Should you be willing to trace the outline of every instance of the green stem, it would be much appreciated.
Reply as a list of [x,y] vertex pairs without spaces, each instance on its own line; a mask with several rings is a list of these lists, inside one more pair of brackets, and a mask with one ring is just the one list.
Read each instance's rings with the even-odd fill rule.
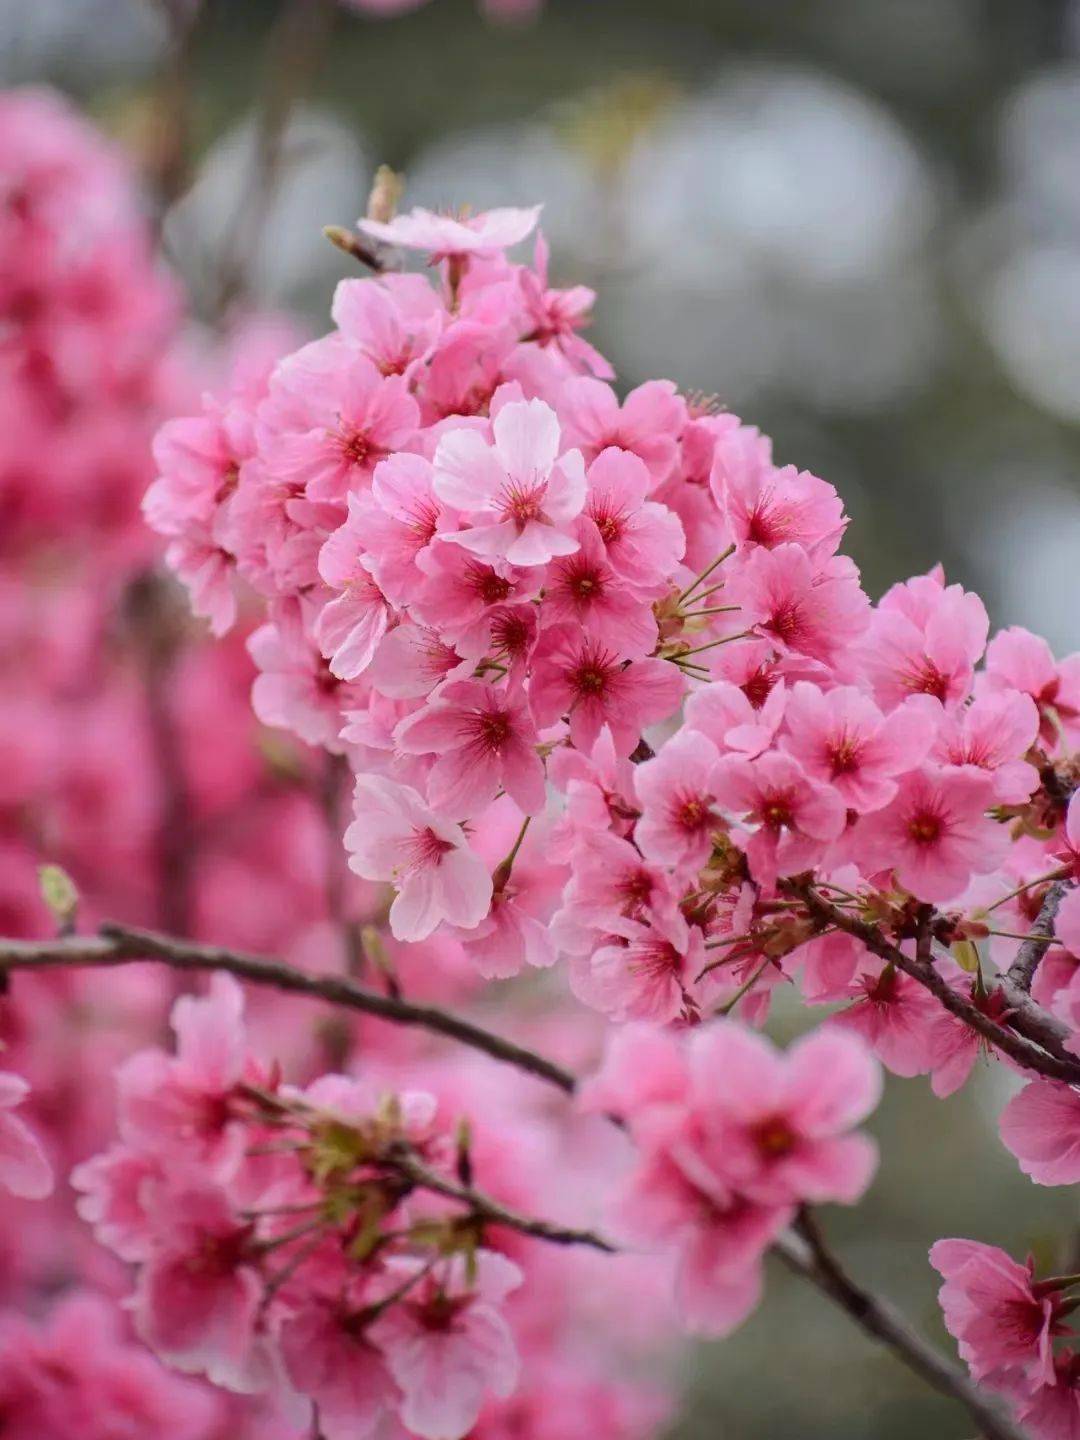
[[697,589],[700,584],[734,553],[736,545],[732,544],[702,571],[685,590],[681,592],[677,598],[677,604],[680,605]]

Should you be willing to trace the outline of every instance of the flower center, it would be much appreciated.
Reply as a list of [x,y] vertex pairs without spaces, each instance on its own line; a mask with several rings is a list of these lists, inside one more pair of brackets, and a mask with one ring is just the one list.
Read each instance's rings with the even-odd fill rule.
[[795,601],[789,601],[777,607],[768,620],[768,627],[779,639],[787,641],[799,631],[801,623],[799,608]]
[[510,736],[512,728],[509,716],[505,712],[493,711],[476,716],[476,725],[478,738],[485,747],[493,751],[500,751]]
[[784,796],[778,795],[768,798],[762,806],[760,813],[761,822],[771,829],[778,830],[792,824],[792,811],[790,799]]
[[675,814],[675,819],[678,826],[686,831],[695,832],[703,828],[710,818],[710,812],[708,804],[700,796],[685,797],[678,803]]
[[504,602],[512,590],[511,582],[491,569],[478,567],[469,574],[472,587],[484,604],[491,605]]
[[845,735],[833,743],[829,750],[829,757],[834,776],[851,773],[859,768],[859,757],[861,748],[857,740],[853,737]]
[[604,690],[606,685],[606,672],[598,666],[582,666],[576,673],[574,677],[574,686],[580,694],[593,696],[601,694]]
[[779,1158],[791,1152],[795,1145],[797,1138],[787,1121],[782,1117],[771,1117],[760,1124],[756,1129],[754,1135],[755,1143],[762,1154],[771,1158]]
[[525,653],[530,637],[530,629],[526,618],[511,611],[505,611],[495,617],[492,622],[490,631],[492,647],[498,653],[511,657]]
[[949,679],[939,671],[932,661],[924,658],[920,666],[905,677],[906,688],[913,693],[924,693],[934,696],[943,703],[948,699]]
[[522,527],[541,518],[543,502],[546,490],[546,483],[524,485],[519,482],[510,482],[503,490],[500,497],[501,512],[504,519],[512,520],[517,526]]
[[415,828],[405,846],[407,869],[411,872],[424,868],[440,865],[444,856],[455,848],[453,844],[437,835],[431,826]]
[[917,845],[928,845],[933,843],[941,836],[942,826],[940,818],[927,812],[916,814],[909,822],[908,827],[909,836]]
[[365,432],[354,430],[343,432],[340,442],[341,453],[347,462],[358,467],[366,464],[372,452],[372,447],[368,436]]

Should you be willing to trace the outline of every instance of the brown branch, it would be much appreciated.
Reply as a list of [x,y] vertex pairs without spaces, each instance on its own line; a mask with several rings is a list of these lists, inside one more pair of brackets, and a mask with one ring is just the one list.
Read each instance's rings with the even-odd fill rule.
[[1051,884],[1047,890],[1039,912],[1007,973],[1007,978],[1011,985],[1024,992],[1029,992],[1035,973],[1054,937],[1054,928],[1058,910],[1065,895],[1070,887],[1066,880],[1060,879]]
[[0,939],[0,977],[19,969],[61,968],[70,966],[112,967],[152,960],[184,972],[220,970],[250,982],[317,999],[404,1026],[424,1029],[469,1046],[555,1086],[566,1093],[574,1093],[577,1078],[551,1060],[449,1012],[372,992],[343,977],[310,975],[281,961],[189,942],[170,936],[114,925],[104,925],[97,937],[36,942]]
[[797,1233],[786,1232],[774,1244],[774,1249],[787,1267],[808,1281],[849,1316],[862,1331],[886,1345],[912,1371],[933,1388],[964,1406],[986,1440],[1028,1440],[1026,1433],[1000,1411],[993,1401],[945,1356],[921,1337],[890,1305],[855,1282],[828,1249],[812,1217],[805,1211],[796,1225]]
[[1051,1079],[1074,1085],[1080,1084],[1080,1061],[1063,1049],[1056,1021],[1029,1001],[1026,1007],[1011,1014],[1009,1027],[1002,1025],[976,1006],[969,998],[952,987],[930,960],[907,954],[901,947],[887,940],[878,928],[824,899],[808,881],[782,881],[785,890],[802,898],[812,916],[860,940],[871,952],[913,978],[937,998],[943,1007],[963,1021],[996,1048],[1025,1068]]
[[582,1245],[612,1254],[617,1253],[617,1247],[596,1232],[568,1227],[522,1214],[506,1207],[491,1197],[468,1186],[457,1183],[429,1167],[411,1150],[392,1157],[392,1164],[406,1177],[417,1185],[468,1206],[472,1216],[483,1222],[505,1226],[526,1235],[560,1245]]

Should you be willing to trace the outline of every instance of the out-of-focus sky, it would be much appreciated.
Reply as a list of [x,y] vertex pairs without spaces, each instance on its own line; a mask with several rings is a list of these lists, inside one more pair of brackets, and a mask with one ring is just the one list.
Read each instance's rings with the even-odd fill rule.
[[[1047,634],[1061,652],[1080,645],[1080,4],[1059,0],[550,0],[534,24],[485,24],[469,0],[434,0],[422,11],[385,22],[341,14],[314,90],[288,128],[281,192],[245,239],[255,298],[302,312],[322,328],[333,283],[348,267],[319,234],[323,223],[350,222],[361,209],[376,162],[406,171],[406,203],[484,206],[543,201],[557,280],[593,283],[600,293],[593,336],[627,384],[661,374],[710,395],[775,435],[777,454],[837,483],[854,517],[848,543],[873,591],[936,562],[986,596],[995,624],[1024,623]],[[965,1425],[793,1288],[774,1283],[772,1300],[738,1339],[687,1360],[692,1401],[678,1440],[900,1439],[919,1432],[959,1440]],[[1065,1201],[1032,1191],[992,1142],[998,1097],[983,1089],[938,1104],[919,1081],[893,1085],[879,1126],[890,1155],[866,1216],[835,1229],[856,1262],[934,1325],[926,1246],[939,1233],[964,1233],[1015,1246],[1047,1245],[1076,1222]],[[208,0],[211,10],[193,49],[191,126],[198,158],[192,190],[165,218],[166,244],[203,304],[242,195],[253,148],[252,112],[276,0]],[[144,152],[166,37],[155,0],[0,0],[0,81],[59,83],[108,127]]]

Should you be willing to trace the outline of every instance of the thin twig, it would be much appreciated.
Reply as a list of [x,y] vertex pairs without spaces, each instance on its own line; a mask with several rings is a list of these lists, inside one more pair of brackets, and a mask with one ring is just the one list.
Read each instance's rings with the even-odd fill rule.
[[485,1053],[553,1085],[566,1093],[573,1093],[577,1084],[575,1076],[549,1059],[449,1012],[372,992],[343,977],[310,975],[280,961],[216,947],[192,943],[167,935],[115,925],[104,925],[97,937],[36,942],[0,939],[0,976],[19,969],[63,968],[68,966],[111,967],[152,960],[182,971],[222,970],[250,982],[317,999],[381,1018],[391,1023],[429,1030]]
[[985,1440],[1028,1440],[1026,1433],[1000,1411],[997,1405],[948,1359],[920,1336],[890,1305],[855,1282],[828,1249],[812,1218],[805,1211],[797,1224],[798,1234],[784,1233],[774,1244],[774,1249],[789,1269],[802,1276],[846,1313],[861,1330],[888,1346],[911,1370],[933,1388],[964,1405]]
[[564,1226],[520,1213],[510,1209],[486,1194],[447,1178],[427,1165],[413,1152],[407,1151],[393,1157],[392,1163],[415,1184],[468,1206],[473,1216],[482,1221],[507,1227],[529,1236],[561,1245],[582,1245],[608,1253],[617,1253],[617,1247],[596,1232]]

